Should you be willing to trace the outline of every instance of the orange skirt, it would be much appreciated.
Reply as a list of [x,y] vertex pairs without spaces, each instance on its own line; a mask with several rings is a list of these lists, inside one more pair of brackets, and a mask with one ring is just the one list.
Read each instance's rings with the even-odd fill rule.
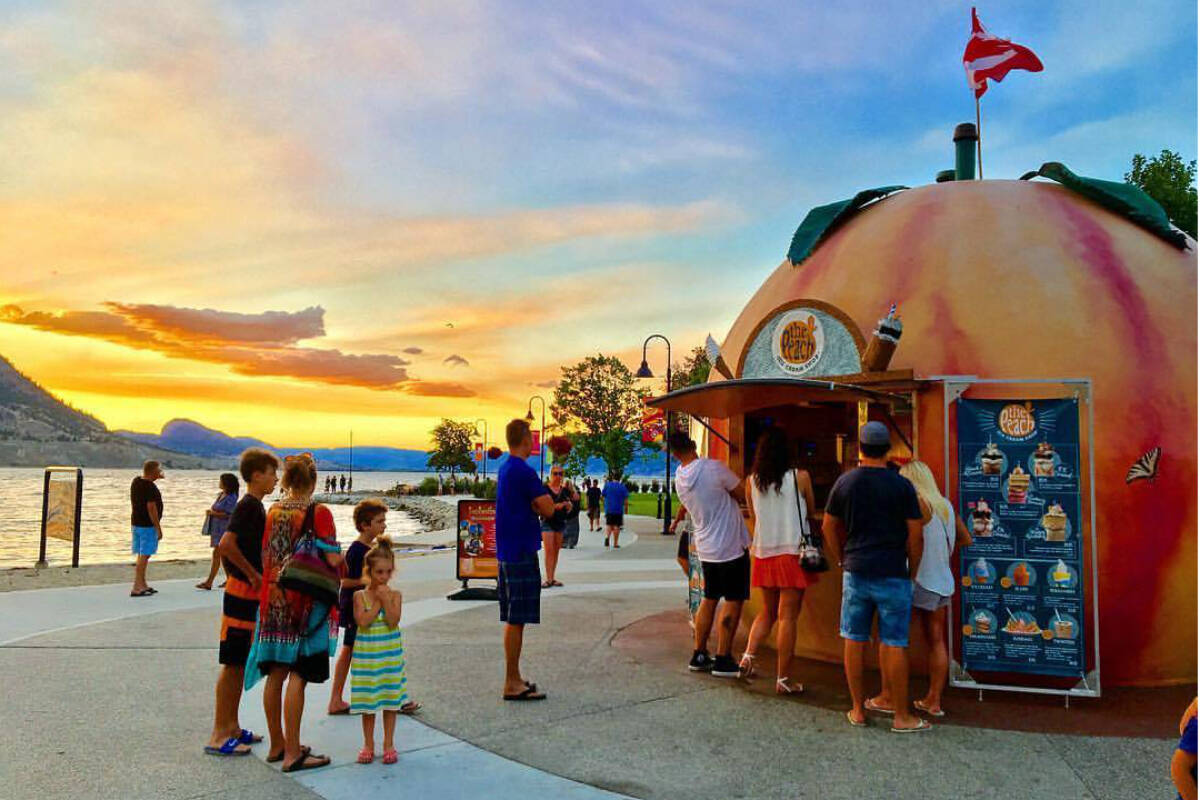
[[817,581],[817,576],[808,574],[801,567],[798,555],[781,555],[763,559],[752,557],[751,580],[752,587],[782,589],[806,589]]

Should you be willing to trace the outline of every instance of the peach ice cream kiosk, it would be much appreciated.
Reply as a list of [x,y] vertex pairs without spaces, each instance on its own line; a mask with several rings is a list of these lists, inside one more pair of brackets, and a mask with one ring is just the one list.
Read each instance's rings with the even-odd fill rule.
[[[1104,685],[1160,685],[1195,681],[1197,592],[1196,463],[1196,242],[1161,225],[1097,192],[1121,195],[1123,185],[1083,179],[1051,163],[1039,172],[1056,180],[950,180],[916,188],[886,187],[809,213],[786,257],[742,310],[720,346],[721,360],[706,383],[649,400],[649,405],[691,415],[705,425],[707,453],[746,476],[757,437],[766,425],[782,426],[794,444],[794,461],[811,474],[819,509],[835,480],[857,462],[857,429],[868,420],[884,421],[892,433],[891,459],[925,461],[980,547],[951,562],[960,584],[951,610],[952,680],[956,685],[1095,696]],[[806,595],[796,650],[802,656],[839,661],[840,574],[835,564]],[[921,670],[924,647],[913,631],[914,666]],[[757,591],[745,611],[748,619],[757,612]]]

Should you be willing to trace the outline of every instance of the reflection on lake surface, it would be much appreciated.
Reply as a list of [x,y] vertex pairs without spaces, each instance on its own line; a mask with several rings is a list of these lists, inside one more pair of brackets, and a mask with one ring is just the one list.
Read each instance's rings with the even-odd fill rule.
[[[130,482],[140,472],[136,469],[84,469],[80,564],[130,562]],[[202,535],[204,512],[218,495],[220,471],[198,470],[171,470],[157,484],[164,499],[163,536],[156,558],[206,558],[211,553],[208,537]],[[33,566],[38,557],[44,470],[36,468],[0,468],[0,567]],[[399,482],[415,484],[428,475],[424,473],[400,472],[354,472],[355,490],[384,491]],[[402,511],[392,510],[388,516],[388,532],[397,538],[422,531],[420,521]],[[345,543],[355,536],[351,505],[331,505],[340,539]],[[70,564],[71,542],[47,539],[47,559],[50,564]],[[279,494],[266,497],[267,506]]]

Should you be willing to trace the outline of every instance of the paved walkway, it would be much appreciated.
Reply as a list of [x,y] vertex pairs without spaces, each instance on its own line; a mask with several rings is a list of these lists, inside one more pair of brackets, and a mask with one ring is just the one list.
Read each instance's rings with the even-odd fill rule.
[[[5,676],[5,725],[0,725],[0,798],[190,798],[509,797],[776,798],[1146,798],[1171,796],[1166,770],[1174,719],[1164,720],[1163,739],[1063,736],[942,725],[928,734],[900,738],[880,727],[852,730],[833,707],[783,701],[729,682],[686,672],[686,651],[673,660],[642,656],[636,647],[611,645],[683,605],[682,583],[670,541],[653,533],[653,520],[632,520],[643,537],[617,551],[602,549],[597,535],[584,532],[581,550],[564,552],[560,577],[567,586],[544,594],[543,624],[527,633],[526,672],[551,694],[545,703],[515,704],[500,701],[501,655],[494,603],[448,602],[453,564],[449,553],[403,560],[396,580],[406,594],[405,619],[410,685],[425,707],[417,719],[401,718],[396,738],[402,752],[398,767],[351,764],[360,745],[357,719],[325,716],[326,686],[309,687],[304,739],[335,758],[334,767],[287,776],[256,758],[215,759],[199,753],[210,724],[218,593],[197,592],[190,581],[162,582],[155,598],[130,599],[127,585],[0,593],[0,668]],[[262,729],[261,705],[256,691],[243,706],[243,725]],[[678,646],[679,631],[661,637],[666,653]]]

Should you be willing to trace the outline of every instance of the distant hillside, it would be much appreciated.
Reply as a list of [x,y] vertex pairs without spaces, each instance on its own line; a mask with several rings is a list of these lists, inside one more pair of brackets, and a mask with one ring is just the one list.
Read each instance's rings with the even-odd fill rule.
[[[118,435],[142,444],[155,446],[200,457],[222,461],[222,468],[230,468],[233,459],[248,447],[255,446],[286,454],[307,451],[312,453],[322,471],[348,471],[351,466],[351,448],[313,448],[302,445],[279,447],[251,437],[233,437],[190,420],[176,419],[167,423],[160,434],[118,431]],[[417,472],[426,471],[427,452],[421,450],[362,445],[353,449],[353,466],[354,470]],[[630,474],[641,476],[658,476],[663,468],[663,454],[647,452],[636,458],[629,468]],[[601,460],[593,458],[588,463],[588,474],[602,475],[606,470]],[[499,462],[489,462],[489,472],[495,471]],[[537,456],[529,460],[535,467],[538,462]]]
[[97,467],[136,467],[146,460],[156,459],[173,468],[195,468],[207,466],[203,460],[183,453],[171,452],[144,442],[133,442],[113,434],[96,418],[72,408],[21,373],[7,360],[0,356],[0,464],[11,466],[40,466],[61,465]]
[[183,419],[174,419],[165,424],[160,434],[141,433],[126,431],[115,431],[115,434],[138,442],[203,457],[235,457],[249,447],[261,447],[273,449],[271,445],[251,437],[232,437],[224,433],[206,427],[191,420]]

